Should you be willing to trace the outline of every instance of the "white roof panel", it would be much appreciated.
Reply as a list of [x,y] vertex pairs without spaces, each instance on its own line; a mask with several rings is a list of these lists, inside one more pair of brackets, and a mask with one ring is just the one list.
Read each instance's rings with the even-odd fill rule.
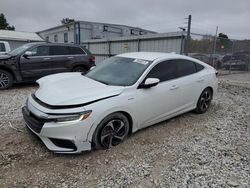
[[4,30],[0,30],[0,40],[9,40],[26,41],[44,41],[38,34],[30,32],[22,32],[16,31]]

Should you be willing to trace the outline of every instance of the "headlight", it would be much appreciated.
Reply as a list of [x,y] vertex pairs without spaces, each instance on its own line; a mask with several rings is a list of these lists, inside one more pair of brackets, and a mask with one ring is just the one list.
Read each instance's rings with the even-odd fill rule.
[[78,122],[84,120],[88,118],[92,111],[84,111],[86,112],[75,114],[69,114],[65,115],[67,114],[61,115],[53,115],[49,116],[49,120],[50,119],[58,123],[73,123]]

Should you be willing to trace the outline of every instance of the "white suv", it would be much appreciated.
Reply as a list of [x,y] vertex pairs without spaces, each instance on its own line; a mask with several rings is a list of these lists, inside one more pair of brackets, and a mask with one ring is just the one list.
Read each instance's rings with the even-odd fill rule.
[[10,46],[8,42],[4,41],[0,41],[0,55],[3,54],[5,54],[9,52],[10,50]]

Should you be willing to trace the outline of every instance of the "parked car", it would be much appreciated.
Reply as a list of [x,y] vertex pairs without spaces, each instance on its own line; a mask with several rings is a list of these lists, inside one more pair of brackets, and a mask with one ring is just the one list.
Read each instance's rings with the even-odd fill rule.
[[47,148],[55,152],[66,153],[77,153],[95,148],[101,148],[106,149],[117,145],[123,141],[129,134],[143,128],[189,111],[194,110],[198,113],[205,113],[208,109],[214,94],[216,93],[217,85],[216,70],[207,64],[195,59],[182,55],[161,53],[145,52],[137,52],[118,55],[107,59],[98,66],[87,73],[85,76],[80,73],[64,73],[43,77],[37,81],[40,87],[35,93],[28,97],[26,104],[22,109],[24,119],[29,129],[41,139]]
[[250,51],[244,51],[242,52],[237,52],[231,55],[226,55],[222,58],[223,66],[226,70],[233,69],[246,70],[250,70]]
[[10,46],[8,42],[4,41],[0,41],[0,55],[7,54],[10,50]]
[[194,53],[189,55],[191,56],[189,57],[192,57],[196,59],[200,60],[210,65],[210,66],[214,66],[215,68],[220,69],[222,66],[222,61],[219,59],[221,59],[219,55],[215,54],[216,55],[212,54],[207,54],[209,55],[205,54],[198,53]]
[[92,66],[95,66],[94,58],[89,51],[85,48],[77,45],[71,44],[60,44],[40,42],[41,43],[29,43],[21,46],[8,53],[7,55],[0,55],[0,89],[7,89],[11,87],[14,83],[27,82],[34,81],[44,76],[56,73],[73,71],[74,72],[82,72],[86,73]]

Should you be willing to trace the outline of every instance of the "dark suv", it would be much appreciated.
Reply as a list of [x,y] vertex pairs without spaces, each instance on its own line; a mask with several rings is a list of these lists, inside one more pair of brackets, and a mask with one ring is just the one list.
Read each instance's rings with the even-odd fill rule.
[[231,55],[226,55],[222,58],[223,66],[226,70],[233,69],[237,69],[245,71],[249,71],[250,69],[250,51],[243,51],[241,52],[237,52]]
[[95,57],[85,48],[78,45],[70,44],[62,44],[39,42],[41,43],[28,43],[17,48],[5,55],[0,55],[0,89],[6,89],[11,87],[13,83],[28,82],[33,82],[38,79],[44,76],[56,73],[73,71],[74,72],[81,72],[85,73],[93,66],[95,66]]

